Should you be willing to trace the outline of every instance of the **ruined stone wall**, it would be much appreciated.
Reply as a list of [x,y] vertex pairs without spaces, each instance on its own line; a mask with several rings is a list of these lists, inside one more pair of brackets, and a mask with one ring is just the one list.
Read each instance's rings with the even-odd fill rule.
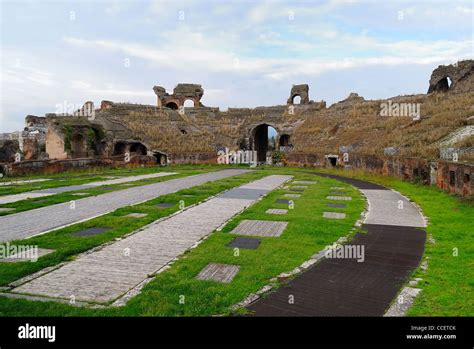
[[59,173],[75,169],[98,168],[123,167],[131,167],[156,166],[156,161],[153,157],[141,156],[131,157],[130,162],[118,161],[112,158],[88,158],[76,159],[54,160],[32,160],[15,163],[4,164],[0,170],[1,173],[4,173],[10,176],[15,176]]
[[463,196],[470,196],[474,195],[474,183],[473,179],[474,169],[474,165],[442,161],[438,161],[437,168],[436,185],[441,188],[451,193],[454,193]]
[[[474,165],[465,163],[458,163],[442,161],[431,161],[419,158],[391,157],[381,157],[369,155],[350,154],[348,161],[344,162],[341,154],[338,159],[337,164],[338,168],[348,168],[366,171],[367,172],[381,175],[395,177],[404,180],[413,181],[427,185],[434,185],[448,192],[457,194],[461,196],[470,196],[474,195],[474,182],[473,178],[474,170]],[[333,167],[326,158],[324,154],[295,152],[287,155],[286,160],[287,165],[291,166],[326,167]]]
[[474,60],[465,60],[449,65],[441,65],[433,71],[430,79],[428,93],[437,92],[466,92],[474,90]]
[[46,140],[46,151],[51,159],[67,159],[68,155],[65,150],[64,141],[64,135],[58,133],[58,129],[49,126],[47,133]]
[[175,153],[171,154],[168,158],[168,164],[172,165],[185,164],[217,164],[217,153],[211,152],[206,153]]

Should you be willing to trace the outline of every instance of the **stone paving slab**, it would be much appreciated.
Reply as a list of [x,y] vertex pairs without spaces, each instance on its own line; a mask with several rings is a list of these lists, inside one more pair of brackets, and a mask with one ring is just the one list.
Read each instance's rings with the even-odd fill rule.
[[234,238],[227,246],[233,248],[253,249],[257,249],[260,244],[261,240],[256,238],[238,237]]
[[311,184],[315,184],[319,183],[316,181],[302,180],[299,180],[291,182],[294,184],[302,184],[304,185],[309,184],[307,185]]
[[231,233],[241,235],[257,236],[266,237],[279,237],[283,232],[287,226],[289,222],[277,221],[253,220],[243,220],[238,226],[231,231]]
[[72,233],[72,235],[77,236],[82,236],[80,237],[89,236],[93,236],[101,234],[111,230],[111,228],[107,227],[93,227],[85,229]]
[[327,207],[332,208],[345,208],[347,207],[346,204],[338,204],[331,203],[327,204]]
[[[149,225],[129,236],[92,253],[84,255],[69,263],[53,271],[13,289],[12,292],[44,296],[56,298],[68,298],[72,295],[78,300],[100,302],[107,302],[112,301],[124,294],[164,267],[234,216],[257,201],[254,199],[235,199],[218,196],[195,206],[194,206],[166,219],[158,221]],[[273,190],[292,177],[290,176],[272,175],[239,187],[245,188]]]
[[123,217],[138,218],[142,218],[147,216],[149,214],[143,213],[130,213],[126,215]]
[[16,209],[14,208],[0,208],[0,212],[8,212],[13,211]]
[[176,204],[170,203],[159,203],[155,205],[156,207],[161,208],[169,208],[174,206]]
[[92,218],[111,212],[119,208],[143,202],[184,189],[221,179],[250,172],[249,170],[239,169],[227,169],[223,170],[179,178],[151,184],[124,189],[100,195],[83,198],[75,201],[75,209],[71,209],[69,202],[49,206],[0,217],[0,242],[26,238]]
[[[374,224],[393,225],[413,227],[426,227],[426,223],[424,220],[417,207],[404,197],[398,193],[391,190],[363,189],[362,192],[367,198],[370,204],[370,209],[366,218],[365,224]],[[400,201],[403,208],[399,210]]]
[[287,204],[287,205],[291,203],[292,202],[294,201],[291,200],[281,199],[277,199],[275,202],[275,203],[280,204]]
[[266,213],[270,214],[274,214],[281,215],[287,214],[288,210],[286,209],[268,209],[267,208]]
[[348,201],[352,200],[352,197],[344,196],[327,196],[326,199],[331,200],[333,200]]
[[343,191],[332,191],[328,194],[333,195],[343,195],[341,196],[347,195],[347,192]]
[[241,267],[237,265],[233,265],[214,263],[210,263],[198,274],[197,279],[202,280],[210,281],[214,281],[222,283],[230,283],[238,272]]
[[347,216],[346,215],[345,213],[329,212],[323,212],[323,218],[332,219],[343,219]]
[[285,194],[282,196],[286,197],[291,198],[298,198],[302,195],[296,194]]
[[308,186],[298,185],[294,186],[291,186],[290,189],[303,189],[303,190],[308,188]]
[[[79,190],[83,190],[97,187],[105,185],[110,185],[123,183],[128,182],[138,181],[147,178],[155,178],[177,174],[173,172],[160,172],[158,173],[150,174],[117,178],[107,180],[88,183],[87,184],[66,186],[60,187],[37,190],[24,193],[9,195],[0,197],[0,204],[11,203],[32,198],[41,197],[67,192]],[[111,190],[114,188],[102,188],[102,190]]]
[[34,262],[39,258],[48,254],[55,252],[56,251],[52,249],[36,248],[37,249],[32,249],[14,254],[11,255],[5,258],[0,259],[0,262],[6,262],[10,263],[21,262],[30,261]]

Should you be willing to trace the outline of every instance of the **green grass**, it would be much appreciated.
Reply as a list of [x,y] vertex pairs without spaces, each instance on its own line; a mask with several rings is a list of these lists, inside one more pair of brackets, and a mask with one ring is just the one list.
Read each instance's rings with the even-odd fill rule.
[[[256,291],[280,273],[290,271],[312,255],[340,237],[348,234],[363,208],[364,202],[355,189],[341,182],[304,173],[288,168],[261,168],[255,172],[210,183],[156,199],[133,208],[128,207],[99,218],[25,241],[29,244],[36,243],[41,247],[58,249],[54,254],[40,258],[36,263],[0,264],[0,284],[4,285],[23,276],[43,268],[72,258],[79,253],[127,233],[177,210],[177,205],[168,209],[158,210],[152,205],[161,202],[176,202],[182,199],[191,204],[221,191],[270,174],[292,174],[297,179],[319,180],[319,184],[310,186],[295,202],[295,209],[283,216],[265,214],[265,209],[272,207],[285,207],[274,204],[275,198],[280,198],[283,191],[275,191],[236,217],[219,232],[215,232],[196,248],[188,252],[169,269],[159,275],[123,307],[102,309],[80,308],[54,302],[34,302],[25,300],[0,298],[0,315],[9,316],[74,316],[180,316],[228,314],[230,306],[244,299],[248,294]],[[349,177],[353,177],[378,183],[397,190],[417,203],[429,219],[428,233],[436,240],[435,244],[426,243],[425,256],[429,256],[429,267],[427,271],[415,270],[412,276],[424,278],[417,286],[423,289],[407,315],[414,316],[474,316],[474,253],[473,236],[474,219],[472,202],[444,192],[434,187],[423,186],[388,177],[366,174],[354,171],[325,171]],[[261,246],[256,250],[240,250],[240,256],[234,256],[234,250],[225,246],[234,238],[229,232],[243,219],[265,219],[290,221],[287,229],[280,238],[263,238]],[[328,211],[325,198],[331,185],[346,187],[355,200],[347,202],[348,206],[344,211],[349,215],[345,220],[325,220],[321,218],[322,211]],[[220,284],[208,281],[199,281],[194,278],[203,267],[211,262],[217,262],[241,265],[241,269],[231,284]],[[87,238],[71,237],[70,233],[80,228],[86,228],[97,225],[113,227],[111,231],[101,235]],[[130,212],[147,212],[149,216],[139,219],[121,217]],[[453,248],[458,248],[459,256],[453,256]],[[182,194],[190,194],[194,197],[182,198]],[[184,296],[184,305],[178,301]]]
[[[295,199],[295,208],[283,216],[265,214],[267,208],[278,207],[273,201],[282,197],[284,190],[275,190],[229,222],[222,231],[215,232],[197,247],[187,252],[169,269],[160,274],[124,307],[101,309],[80,308],[54,302],[35,302],[17,299],[0,298],[0,315],[59,316],[96,316],[100,315],[111,316],[202,316],[228,313],[231,306],[245,298],[249,293],[257,291],[271,279],[282,272],[290,271],[326,246],[349,233],[364,207],[364,201],[356,189],[331,179],[317,178],[320,184],[310,185],[300,198]],[[128,232],[175,211],[178,207],[158,211],[151,205],[160,202],[176,202],[183,193],[196,196],[184,199],[196,202],[210,195],[267,175],[277,173],[291,173],[298,179],[317,179],[313,176],[295,172],[289,169],[264,169],[251,173],[207,184],[171,195],[132,208],[124,208],[103,217],[28,240],[29,245],[36,243],[41,247],[59,249],[54,254],[40,258],[37,263],[19,263],[15,266],[0,266],[0,283],[5,284],[46,266],[56,264],[77,254]],[[290,222],[285,232],[278,238],[263,238],[258,250],[240,250],[237,257],[234,250],[225,246],[236,236],[228,233],[243,219],[284,220]],[[345,187],[354,198],[343,211],[349,216],[344,220],[327,220],[322,218],[322,212],[327,210],[325,197],[334,185]],[[200,281],[195,278],[199,271],[210,262],[216,262],[240,265],[240,271],[230,285],[209,281]],[[85,228],[96,225],[113,227],[113,230],[99,236],[84,238],[74,237],[69,234],[79,228]],[[122,218],[128,212],[148,212],[150,216],[140,219]],[[185,301],[183,305],[179,301],[183,295]]]
[[[429,265],[427,272],[418,269],[413,273],[413,277],[419,277],[424,279],[416,286],[423,289],[408,312],[408,316],[474,316],[474,208],[471,201],[445,192],[437,188],[408,182],[389,177],[368,174],[358,171],[346,171],[324,171],[332,173],[374,182],[396,190],[408,197],[420,206],[424,214],[429,220],[427,231],[436,241],[434,245],[427,241],[425,248],[425,256],[429,257],[428,261]],[[455,247],[458,251],[458,256],[452,255]]]

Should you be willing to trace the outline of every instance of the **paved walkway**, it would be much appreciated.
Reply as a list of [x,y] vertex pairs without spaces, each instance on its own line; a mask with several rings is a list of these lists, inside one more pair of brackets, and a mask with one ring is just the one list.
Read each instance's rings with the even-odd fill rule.
[[231,169],[201,174],[120,190],[100,195],[76,200],[74,210],[68,202],[49,206],[0,217],[0,242],[28,238],[39,234],[106,214],[119,208],[139,203],[150,200],[154,198],[208,182],[217,180],[249,172],[249,170]]
[[12,195],[0,196],[0,204],[6,204],[28,199],[42,197],[71,191],[82,190],[93,188],[106,185],[112,185],[137,181],[145,179],[156,178],[176,174],[173,172],[160,172],[158,173],[141,175],[137,176],[130,176],[102,181],[93,182],[85,184],[59,187],[45,189],[26,192]]
[[418,266],[423,254],[426,235],[424,230],[425,222],[417,208],[401,195],[376,184],[327,174],[317,174],[346,182],[360,189],[367,198],[369,205],[368,216],[362,228],[368,232],[364,234],[358,234],[347,244],[364,247],[364,262],[358,262],[356,258],[324,259],[276,291],[250,305],[248,309],[255,312],[255,316],[382,316],[385,312],[409,276],[412,270]]
[[73,295],[76,300],[85,301],[104,302],[111,301],[119,297],[162,268],[175,258],[180,255],[241,211],[254,203],[263,195],[279,186],[292,177],[290,176],[272,175],[231,190],[169,218],[152,224],[124,239],[97,251],[79,258],[58,269],[16,288],[12,292],[60,298],[69,298]]

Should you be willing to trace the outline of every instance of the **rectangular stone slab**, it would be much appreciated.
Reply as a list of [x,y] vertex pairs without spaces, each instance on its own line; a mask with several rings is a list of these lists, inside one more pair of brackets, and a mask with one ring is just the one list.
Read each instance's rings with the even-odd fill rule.
[[223,283],[230,283],[233,279],[241,267],[237,265],[232,265],[216,263],[210,263],[198,274],[197,279],[202,280],[213,281]]
[[238,237],[235,238],[235,239],[230,242],[227,246],[233,248],[253,249],[257,249],[260,244],[261,240],[256,238]]
[[169,208],[175,205],[171,203],[159,203],[155,205],[156,207],[161,208]]
[[257,236],[266,237],[277,237],[281,235],[287,226],[289,222],[279,221],[250,220],[244,220],[230,233],[241,235]]
[[265,213],[272,214],[276,214],[280,215],[287,214],[288,210],[286,209],[269,209],[265,211],[267,212]]
[[284,197],[294,198],[298,198],[302,195],[296,194],[284,194]]
[[345,213],[331,212],[323,212],[323,216],[324,218],[333,219],[343,219],[347,216],[346,215]]
[[287,204],[287,205],[291,203],[293,201],[291,200],[281,199],[277,199],[275,202],[275,203],[280,204]]
[[72,235],[77,236],[92,236],[104,233],[111,230],[111,228],[105,227],[93,227],[91,228],[90,228],[82,230],[72,233]]
[[143,213],[131,213],[124,216],[125,217],[138,218],[142,218],[148,215],[149,214]]
[[326,207],[333,208],[346,208],[346,204],[336,204],[330,203],[326,205],[328,206]]
[[0,208],[0,212],[9,212],[15,210],[15,208]]
[[290,191],[295,192],[302,193],[305,191],[302,189],[297,189],[289,188]]
[[333,195],[343,195],[348,194],[344,191],[331,191],[330,194]]
[[291,182],[294,184],[301,184],[305,185],[310,184],[316,184],[319,182],[315,181],[299,180]]
[[333,200],[348,201],[352,200],[352,197],[344,196],[327,196],[326,199],[331,200]]

